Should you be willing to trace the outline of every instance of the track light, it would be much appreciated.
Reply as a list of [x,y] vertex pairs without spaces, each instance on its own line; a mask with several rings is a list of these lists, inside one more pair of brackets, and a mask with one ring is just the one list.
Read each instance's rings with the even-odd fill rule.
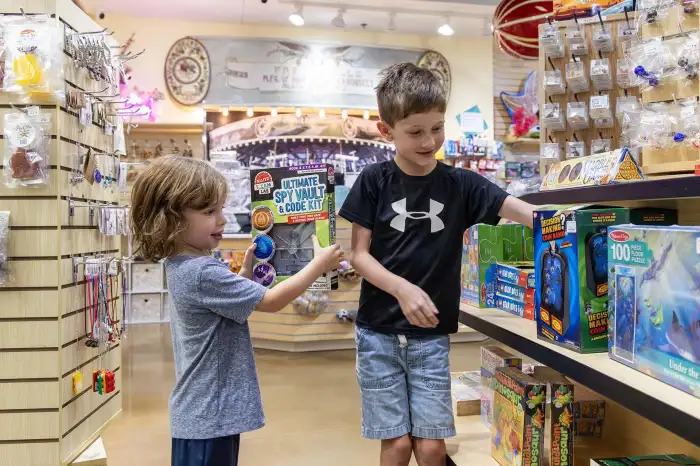
[[395,12],[390,12],[389,15],[389,19],[387,27],[387,31],[394,31],[396,30],[396,26],[395,22],[396,14]]
[[346,24],[343,17],[345,10],[344,8],[339,8],[337,15],[331,20],[331,25],[338,28],[344,28]]
[[223,108],[221,112],[222,116],[227,117],[229,114],[229,110],[226,106],[226,108]]
[[248,117],[252,117],[254,115],[254,111],[252,107],[249,107],[247,110],[247,115]]
[[302,112],[301,108],[297,108],[295,113],[297,118],[300,118],[302,116]]
[[271,116],[275,117],[276,115],[277,117],[278,111],[276,107],[275,107],[271,109]]
[[437,32],[442,35],[446,36],[450,36],[454,34],[454,30],[453,29],[449,23],[449,19],[446,19],[444,23],[438,28]]
[[289,15],[289,20],[293,25],[298,26],[303,26],[305,22],[303,15],[303,5],[299,4],[295,4],[295,11]]
[[348,115],[348,114],[347,110],[343,109],[341,113],[341,117],[343,120],[347,119]]
[[369,120],[370,116],[370,112],[367,110],[366,109],[363,113],[363,117],[365,120]]

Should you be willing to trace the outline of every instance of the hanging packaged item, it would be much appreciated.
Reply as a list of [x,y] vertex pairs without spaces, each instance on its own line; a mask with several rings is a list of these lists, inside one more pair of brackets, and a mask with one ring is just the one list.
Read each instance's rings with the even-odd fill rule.
[[690,33],[688,36],[677,39],[678,43],[677,62],[681,78],[685,80],[684,84],[687,85],[697,86],[698,70],[698,66],[700,62],[700,36],[696,33]]
[[668,44],[660,38],[655,38],[637,46],[630,48],[628,53],[634,64],[634,74],[640,80],[639,87],[642,92],[658,86],[663,82],[671,78],[677,78],[677,64],[676,59]]
[[676,0],[639,0],[637,3],[637,8],[639,12],[639,16],[638,23],[640,27],[643,24],[655,24],[668,16],[670,8],[676,4]]
[[10,93],[19,94],[25,101],[30,102],[55,98],[63,98],[64,94],[62,42],[55,20],[46,15],[34,15],[30,18],[20,16],[6,20],[5,29],[6,52],[4,90]]
[[649,147],[660,149],[668,148],[672,146],[675,134],[674,127],[677,123],[677,119],[673,117],[670,111],[669,105],[665,103],[655,103],[649,105],[643,109],[641,116],[639,132],[639,137],[643,140],[643,144]]
[[676,109],[678,116],[678,122],[676,132],[674,135],[674,143],[680,145],[691,145],[696,148],[700,148],[700,123],[698,120],[698,105],[695,98],[679,100]]
[[610,52],[614,51],[614,48],[612,36],[612,31],[607,27],[601,24],[594,27],[592,37],[593,46],[599,53]]
[[697,14],[698,10],[698,0],[681,0],[681,4],[683,8],[684,13],[689,15],[696,14]]
[[0,286],[6,285],[9,281],[9,277],[7,267],[7,262],[9,239],[9,223],[10,211],[0,211]]
[[596,139],[591,141],[591,155],[601,154],[606,152],[610,152],[612,149],[612,143],[611,139]]
[[545,92],[549,95],[561,95],[566,93],[566,89],[564,83],[563,76],[560,70],[556,69],[555,70],[547,71],[545,73],[545,79],[544,84]]
[[616,104],[616,116],[619,122],[622,123],[624,113],[641,112],[641,104],[638,98],[633,96],[628,96],[626,97],[618,97]]
[[590,71],[591,80],[592,80],[597,90],[601,91],[604,90],[611,90],[613,81],[612,78],[612,71],[609,58],[591,60]]
[[49,183],[49,150],[51,126],[51,113],[40,113],[39,107],[30,107],[25,111],[5,113],[3,133],[5,140],[4,169],[4,182],[9,187],[18,187],[39,185]]
[[567,106],[567,120],[569,124],[575,131],[589,128],[589,118],[588,107],[585,102],[569,102]]
[[568,141],[566,147],[566,157],[567,159],[583,157],[587,156],[586,151],[586,147],[585,142],[581,141]]
[[547,57],[556,58],[560,58],[564,56],[564,42],[560,28],[552,24],[545,25],[539,35],[539,41],[540,47],[542,47]]
[[564,131],[566,128],[566,124],[563,112],[559,103],[548,103],[543,105],[543,112],[542,121],[544,126],[551,131]]
[[592,95],[590,98],[590,118],[594,120],[594,126],[597,128],[612,128],[614,124],[610,99],[608,95],[601,94],[603,95]]
[[578,56],[584,56],[589,54],[588,43],[585,29],[581,28],[578,23],[567,26],[567,32],[566,34],[571,54]]
[[586,92],[590,90],[590,85],[589,80],[586,74],[585,64],[580,61],[573,61],[566,64],[566,80],[572,92],[577,93]]
[[624,89],[628,89],[636,85],[637,79],[634,73],[634,67],[630,59],[626,58],[622,59],[617,59],[617,66],[616,81],[618,86]]
[[558,143],[545,143],[541,145],[541,158],[552,159],[557,160],[561,160],[561,148]]

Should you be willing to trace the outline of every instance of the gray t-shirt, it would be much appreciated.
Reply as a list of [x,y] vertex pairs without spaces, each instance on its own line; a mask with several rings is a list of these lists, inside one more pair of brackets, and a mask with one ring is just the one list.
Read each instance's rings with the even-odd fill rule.
[[267,288],[233,273],[223,264],[212,257],[176,256],[165,261],[168,288],[172,300],[171,325],[176,374],[176,384],[169,399],[171,436],[180,439],[206,439],[228,436],[259,429],[265,424],[253,351],[247,319],[264,296]]

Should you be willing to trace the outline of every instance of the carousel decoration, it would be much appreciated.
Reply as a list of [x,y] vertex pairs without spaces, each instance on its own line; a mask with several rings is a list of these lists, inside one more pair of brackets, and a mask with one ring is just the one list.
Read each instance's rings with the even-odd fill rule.
[[538,37],[538,25],[546,21],[547,17],[551,16],[553,9],[553,0],[503,0],[495,11],[492,26],[499,47],[503,52],[516,58],[531,60],[535,60],[539,58]]

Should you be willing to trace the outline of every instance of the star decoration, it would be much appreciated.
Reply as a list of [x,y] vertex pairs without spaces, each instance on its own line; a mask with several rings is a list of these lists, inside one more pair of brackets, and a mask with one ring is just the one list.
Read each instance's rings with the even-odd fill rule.
[[522,108],[526,114],[532,114],[537,115],[539,111],[538,94],[538,79],[537,72],[532,71],[525,80],[523,90],[518,94],[503,92],[500,93],[501,100],[511,118],[513,118],[517,109]]

